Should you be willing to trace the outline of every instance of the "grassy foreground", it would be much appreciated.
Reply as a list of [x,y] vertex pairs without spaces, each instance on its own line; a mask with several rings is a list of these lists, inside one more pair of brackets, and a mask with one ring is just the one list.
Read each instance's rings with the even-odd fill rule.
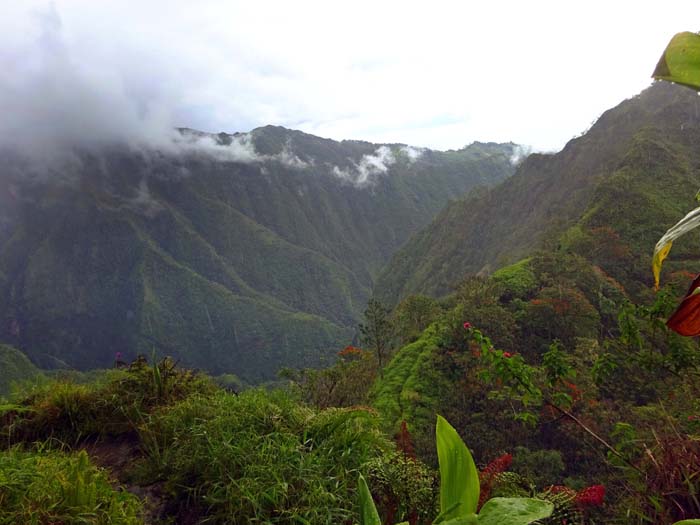
[[360,472],[380,488],[378,496],[381,513],[392,518],[407,518],[409,507],[414,516],[433,514],[435,503],[432,473],[418,461],[410,460],[397,453],[394,444],[381,432],[379,415],[367,408],[312,409],[286,391],[249,390],[239,395],[218,388],[207,376],[178,368],[168,359],[154,365],[142,360],[125,367],[96,374],[88,383],[59,378],[25,386],[0,407],[0,523],[79,523],[104,524],[161,523],[352,523],[357,521],[357,482]]

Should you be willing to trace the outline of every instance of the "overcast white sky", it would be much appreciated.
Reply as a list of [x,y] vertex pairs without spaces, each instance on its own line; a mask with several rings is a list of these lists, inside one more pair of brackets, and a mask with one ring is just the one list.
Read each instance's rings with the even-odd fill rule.
[[53,2],[0,0],[0,142],[69,143],[118,139],[149,140],[171,126],[187,126],[209,131],[246,131],[265,124],[277,124],[336,139],[363,139],[375,142],[400,142],[443,149],[458,148],[475,140],[525,143],[539,150],[556,150],[587,127],[606,109],[634,95],[651,83],[650,75],[666,43],[676,31],[700,29],[700,1],[442,1],[245,1],[135,1],[57,0]]

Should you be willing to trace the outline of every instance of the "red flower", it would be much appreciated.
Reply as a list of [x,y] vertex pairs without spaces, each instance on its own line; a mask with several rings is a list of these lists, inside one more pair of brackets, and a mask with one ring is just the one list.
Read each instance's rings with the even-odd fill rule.
[[503,352],[503,357],[507,358],[511,358],[513,354],[512,354],[509,352]]
[[485,467],[479,474],[481,489],[478,507],[479,508],[489,499],[492,487],[498,475],[508,470],[512,463],[512,454],[504,454],[494,460]]
[[349,345],[339,352],[338,351],[338,355],[343,358],[349,358],[362,357],[363,351],[359,348]]
[[496,475],[505,472],[511,466],[513,459],[512,454],[507,453],[497,458],[488,464],[480,473],[480,477],[483,478]]
[[605,493],[605,487],[602,485],[594,485],[583,489],[577,493],[575,500],[580,506],[599,506],[603,504]]
[[464,322],[463,326],[465,330],[467,330],[471,329],[472,326],[471,325],[469,322]]

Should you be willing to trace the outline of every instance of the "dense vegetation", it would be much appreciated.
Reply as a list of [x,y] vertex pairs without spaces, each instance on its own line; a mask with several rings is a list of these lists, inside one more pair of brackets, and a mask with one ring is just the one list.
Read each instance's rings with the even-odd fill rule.
[[357,478],[362,472],[376,487],[382,513],[387,516],[420,518],[432,514],[435,507],[434,476],[426,466],[400,452],[382,432],[378,414],[367,408],[334,408],[320,411],[303,404],[289,391],[248,390],[239,395],[215,387],[208,377],[175,367],[169,359],[154,364],[139,360],[120,368],[99,373],[85,383],[65,378],[26,384],[0,407],[0,504],[0,523],[97,523],[101,524],[162,523],[343,523],[357,519]]
[[[0,177],[0,340],[12,343],[44,368],[75,367],[83,369],[109,366],[117,350],[130,359],[156,351],[215,373],[231,372],[250,382],[272,378],[280,366],[316,366],[352,337],[377,272],[396,249],[450,200],[476,185],[496,183],[512,173],[513,144],[474,144],[458,151],[441,152],[351,141],[336,142],[281,128],[264,127],[244,136],[220,135],[200,137],[206,145],[168,154],[123,149],[83,155],[79,164],[56,166],[38,175],[6,158]],[[183,142],[202,134],[183,129]]]
[[[213,378],[181,367],[171,358],[126,360],[119,354],[112,369],[87,373],[40,373],[18,350],[0,345],[0,357],[10,373],[1,387],[14,389],[0,403],[0,523],[363,523],[430,524],[507,523],[547,525],[666,524],[700,517],[700,345],[665,325],[700,261],[698,242],[684,238],[664,267],[664,287],[654,293],[649,258],[654,241],[693,204],[692,194],[700,184],[700,102],[675,86],[655,86],[605,114],[591,130],[555,155],[532,155],[511,179],[449,205],[425,230],[407,244],[382,275],[379,296],[366,302],[367,290],[351,295],[347,319],[321,297],[308,292],[319,311],[300,314],[294,301],[311,285],[304,280],[297,291],[248,286],[243,267],[229,266],[243,227],[227,233],[216,218],[198,220],[218,209],[216,196],[237,183],[206,162],[207,176],[176,185],[154,178],[151,188],[163,210],[148,219],[127,213],[123,239],[140,238],[140,251],[93,248],[90,258],[78,248],[66,249],[60,227],[42,241],[19,285],[10,280],[30,252],[26,230],[8,236],[0,279],[14,302],[3,305],[9,339],[24,341],[30,296],[58,318],[64,314],[52,293],[75,291],[75,307],[109,313],[121,275],[82,284],[115,293],[100,302],[75,283],[70,273],[48,286],[47,277],[54,261],[72,261],[67,252],[84,256],[83,274],[105,256],[134,258],[123,267],[149,279],[132,281],[132,295],[143,301],[133,323],[143,323],[142,312],[157,312],[178,328],[148,336],[157,349],[198,348],[197,360],[214,360],[224,351],[216,327],[231,326],[233,339],[255,357],[238,369],[248,376],[261,358],[299,367],[284,369],[276,389],[247,389],[234,374]],[[331,367],[316,369],[317,359],[284,361],[285,350],[308,342],[284,316],[263,318],[286,337],[274,354],[238,335],[227,294],[252,301],[244,309],[254,322],[263,323],[253,305],[261,296],[283,312],[309,320],[310,333],[322,323],[347,327],[359,320],[357,346],[345,346]],[[338,288],[367,287],[381,259],[348,250],[346,263],[330,253],[321,227],[294,245],[322,255],[345,271]],[[259,133],[256,151],[271,158],[289,151],[289,140],[317,140],[269,129]],[[278,230],[266,224],[272,245],[293,233],[293,216],[276,217]],[[81,212],[65,215],[68,224],[85,211],[100,232],[104,214],[90,197]],[[312,261],[300,271],[307,279],[327,282]],[[127,348],[143,334],[125,331],[115,341]],[[247,269],[275,275],[290,266],[280,258],[278,267]],[[205,233],[216,229],[232,243],[218,246]],[[187,330],[198,314],[210,333]],[[445,154],[456,167],[470,149]],[[386,190],[381,181],[366,190],[376,199]],[[362,154],[370,145],[353,142],[344,145]],[[387,177],[384,184],[406,184],[410,178]],[[329,328],[326,344],[342,348]],[[105,336],[104,325],[91,334],[96,342]],[[696,279],[684,298],[696,296]],[[60,360],[60,345],[47,352]],[[281,198],[269,186],[267,199]],[[273,251],[259,256],[276,261]],[[355,187],[344,196],[353,202]],[[345,170],[361,161],[346,161]]]
[[85,452],[68,454],[51,450],[24,451],[17,447],[0,452],[0,521],[3,525],[71,523],[109,523],[131,525],[142,523],[138,498],[126,492],[114,490],[107,473],[91,464]]
[[[396,436],[409,435],[418,457],[435,466],[433,427],[438,412],[454,424],[481,464],[511,454],[510,468],[493,483],[508,496],[556,494],[562,504],[554,514],[563,523],[667,523],[700,516],[699,494],[700,350],[697,341],[679,336],[664,325],[697,270],[700,250],[696,239],[686,238],[674,245],[674,255],[664,268],[664,288],[654,294],[650,264],[652,248],[659,237],[694,205],[693,196],[700,182],[697,144],[700,138],[697,96],[674,86],[657,85],[604,115],[588,134],[571,142],[563,152],[552,156],[530,156],[514,176],[490,191],[477,192],[451,206],[404,248],[382,274],[380,296],[395,304],[394,357],[366,394]],[[333,373],[329,370],[301,383],[313,400]],[[338,383],[335,391],[363,382],[354,376]],[[415,292],[441,296],[439,300]]]

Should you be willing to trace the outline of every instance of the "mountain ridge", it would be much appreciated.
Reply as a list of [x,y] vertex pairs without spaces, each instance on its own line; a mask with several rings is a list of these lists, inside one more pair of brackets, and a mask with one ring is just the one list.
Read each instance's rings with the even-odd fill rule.
[[[605,112],[585,135],[572,140],[557,154],[532,154],[525,159],[511,178],[487,190],[475,190],[461,199],[448,205],[429,225],[410,240],[397,253],[379,276],[375,294],[387,303],[394,304],[411,293],[444,294],[462,277],[480,272],[490,272],[527,256],[530,251],[550,240],[554,241],[580,218],[593,201],[597,187],[613,174],[646,128],[656,129],[659,139],[681,144],[692,143],[700,118],[700,100],[691,92],[677,86],[654,84],[651,88]],[[646,147],[655,147],[653,139]]]
[[251,381],[270,379],[279,366],[317,366],[350,341],[379,269],[398,246],[447,202],[475,185],[492,183],[512,173],[513,144],[472,145],[456,152],[402,149],[408,146],[339,142],[277,127],[265,127],[246,134],[210,134],[183,132],[174,152],[111,150],[84,154],[77,163],[50,167],[47,176],[23,176],[21,163],[0,170],[0,204],[7,203],[0,212],[0,339],[21,349],[42,367],[65,366],[92,367],[109,366],[117,350],[130,359],[138,353],[170,354],[187,364],[217,372],[234,372]]

